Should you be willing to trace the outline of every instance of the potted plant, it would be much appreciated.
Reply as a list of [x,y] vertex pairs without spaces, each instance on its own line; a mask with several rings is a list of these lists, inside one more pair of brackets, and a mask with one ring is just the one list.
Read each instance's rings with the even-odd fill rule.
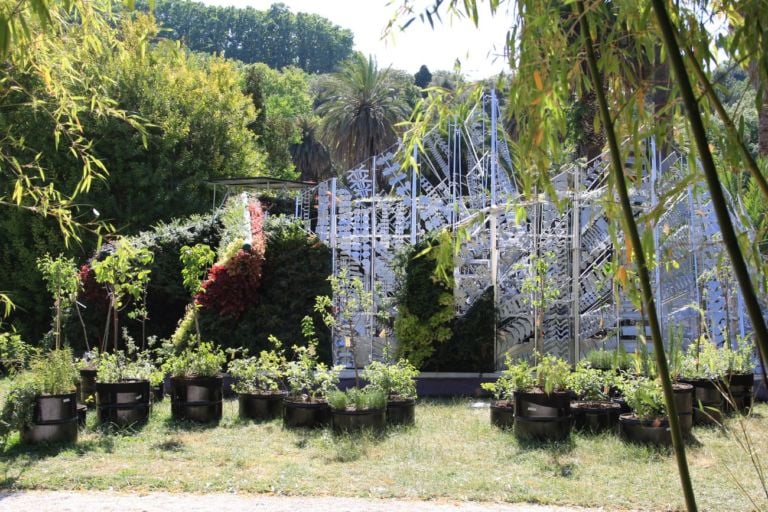
[[93,349],[85,352],[82,357],[76,363],[80,377],[78,388],[78,398],[79,402],[89,407],[95,406],[96,400],[96,376],[98,368],[100,355],[97,347]]
[[651,379],[644,377],[639,377],[634,379],[625,379],[620,382],[620,387],[623,395],[633,412],[621,414],[619,418],[620,435],[626,441],[664,446],[671,446],[671,436],[661,384],[657,379]]
[[167,356],[163,362],[162,369],[171,376],[171,409],[173,418],[179,420],[189,420],[199,422],[219,421],[222,417],[223,379],[221,372],[226,361],[226,357],[223,351],[208,342],[202,342],[196,338],[192,338],[189,345],[180,352]]
[[292,346],[296,358],[287,364],[286,371],[286,378],[288,386],[288,394],[284,400],[284,426],[289,427],[306,427],[311,428],[322,427],[330,424],[331,419],[329,406],[326,399],[327,393],[334,388],[338,381],[341,370],[341,366],[330,367],[318,361],[317,350],[318,341],[314,333],[314,326],[310,317],[306,316],[302,320],[302,331],[308,342],[306,347]]
[[571,413],[573,417],[573,426],[580,430],[598,432],[616,429],[621,408],[619,404],[610,400],[610,390],[615,381],[615,373],[609,370],[602,370],[591,367],[588,361],[584,360],[577,364],[575,371],[569,377],[568,387],[576,394],[577,400],[571,401]]
[[482,383],[481,387],[492,394],[493,398],[490,407],[490,414],[491,424],[501,428],[514,428],[514,392],[519,389],[527,389],[532,387],[534,382],[530,367],[526,361],[522,360],[516,364],[512,364],[511,355],[507,353],[505,359],[505,366],[496,382],[490,383]]
[[126,350],[118,350],[113,353],[105,353],[100,356],[96,379],[96,400],[100,422],[123,427],[146,422],[151,410],[152,385],[162,380],[162,374],[152,362],[150,350],[139,351],[126,329],[123,329],[123,336],[126,342]]
[[273,336],[269,336],[269,341],[272,346],[272,350],[262,350],[259,355],[231,361],[228,369],[229,373],[235,380],[232,389],[238,394],[239,410],[239,416],[243,419],[250,419],[262,421],[271,420],[282,416],[283,408],[283,400],[287,394],[284,383],[287,363],[279,340]]
[[333,431],[338,432],[348,432],[369,429],[375,432],[380,432],[384,430],[386,423],[385,417],[386,413],[387,396],[382,389],[368,386],[362,388],[353,388],[343,391],[337,389],[332,391],[328,395],[328,402],[331,408]]
[[[570,404],[572,395],[567,388],[571,367],[564,359],[549,355],[541,356],[534,351],[534,357],[539,360],[534,367],[529,367],[526,361],[517,362],[518,369],[513,370],[521,375],[513,393],[515,417],[515,433],[518,438],[546,441],[558,441],[566,439],[570,435],[571,419]],[[524,372],[528,368],[530,379],[524,378]]]
[[726,385],[725,379],[728,372],[729,361],[727,354],[719,350],[705,335],[689,345],[680,363],[680,382],[689,384],[693,386],[693,399],[694,403],[693,420],[694,424],[719,424],[722,420],[725,403],[724,397]]
[[756,368],[754,350],[754,344],[750,336],[737,336],[737,349],[731,349],[727,346],[723,348],[728,361],[728,367],[726,377],[727,387],[726,408],[740,412],[748,412],[752,405],[752,390],[754,382],[754,372]]
[[401,358],[397,363],[387,363],[375,361],[368,364],[362,374],[362,378],[368,382],[370,387],[381,390],[386,396],[387,423],[391,425],[411,425],[415,423],[415,400],[417,395],[415,379],[420,372],[410,362]]
[[9,390],[0,415],[0,434],[5,440],[12,431],[20,431],[22,440],[28,443],[53,442],[76,442],[78,432],[78,420],[76,396],[75,390],[78,374],[73,362],[71,349],[64,348],[32,357],[29,370],[18,375],[14,380]]

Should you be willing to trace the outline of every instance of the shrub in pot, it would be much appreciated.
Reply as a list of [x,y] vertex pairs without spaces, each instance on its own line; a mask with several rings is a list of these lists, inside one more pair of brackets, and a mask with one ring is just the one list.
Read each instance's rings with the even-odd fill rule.
[[589,363],[589,367],[600,370],[617,372],[629,370],[632,365],[632,357],[622,346],[615,350],[597,349],[592,349],[586,353],[583,360]]
[[531,368],[526,361],[517,362],[513,371],[518,375],[514,391],[515,435],[521,439],[547,441],[562,441],[570,435],[571,419],[570,405],[571,395],[568,389],[568,383],[571,367],[564,359],[549,355],[533,354],[538,360],[537,364]]
[[283,408],[283,401],[287,393],[285,389],[286,359],[279,340],[275,336],[270,336],[269,341],[272,345],[272,350],[262,350],[259,355],[230,361],[228,372],[235,380],[232,389],[238,394],[239,410],[240,418],[264,421],[274,419],[282,416]]
[[17,375],[10,387],[0,415],[0,436],[5,440],[13,431],[19,431],[23,441],[28,443],[51,442],[73,442],[77,440],[78,426],[77,405],[75,389],[78,378],[78,373],[75,367],[71,350],[64,348],[33,357],[30,364],[30,369]]
[[284,411],[283,418],[285,427],[302,427],[315,428],[329,425],[331,421],[330,410],[326,398],[328,392],[336,387],[342,367],[340,366],[329,367],[318,360],[317,349],[318,340],[314,335],[314,326],[310,317],[304,317],[302,321],[302,329],[307,341],[307,346],[292,346],[296,358],[286,365],[286,379],[288,386],[288,394],[284,400]]
[[697,424],[719,424],[722,420],[722,416],[725,406],[725,400],[729,360],[727,352],[719,350],[706,336],[702,336],[689,346],[680,362],[680,382],[693,385],[694,399],[693,421]]
[[368,386],[364,388],[353,388],[343,391],[337,389],[329,392],[327,400],[331,410],[333,430],[337,432],[348,432],[369,429],[376,432],[382,432],[386,425],[385,415],[386,417],[387,395],[381,389]]
[[583,360],[577,365],[575,370],[569,377],[568,386],[576,395],[577,400],[571,401],[571,413],[573,417],[573,426],[581,430],[596,432],[616,429],[621,408],[619,404],[610,400],[609,393],[616,379],[616,374],[609,370],[602,370],[591,367],[589,361]]
[[126,350],[118,350],[113,353],[100,354],[96,379],[96,399],[100,423],[112,424],[121,427],[147,422],[151,409],[152,388],[162,381],[162,374],[153,363],[150,350],[138,350],[133,340],[124,328],[123,336],[126,341]]
[[381,390],[386,397],[387,423],[393,425],[403,424],[410,425],[415,424],[415,401],[417,394],[415,380],[419,373],[418,369],[408,361],[401,358],[397,363],[387,363],[375,361],[368,364],[362,374],[363,379],[369,383],[369,387]]
[[189,420],[199,422],[219,421],[222,417],[223,381],[221,372],[226,361],[226,357],[223,351],[208,342],[203,342],[193,338],[188,346],[180,352],[168,355],[162,365],[163,371],[171,375],[171,409],[173,418],[179,420]]
[[754,374],[756,367],[755,347],[751,336],[738,336],[736,349],[731,349],[727,346],[723,348],[728,362],[726,378],[727,387],[726,408],[741,412],[748,412],[752,405],[752,390],[754,382]]
[[507,353],[505,361],[505,366],[496,382],[490,383],[482,383],[481,387],[492,394],[493,399],[490,408],[491,424],[501,428],[514,428],[514,392],[519,389],[530,389],[534,383],[530,367],[526,361],[521,361],[517,364],[512,363],[511,356]]
[[651,379],[643,377],[632,379],[624,379],[619,384],[622,394],[633,412],[619,415],[620,436],[626,441],[664,446],[671,446],[671,437],[662,388],[658,379]]

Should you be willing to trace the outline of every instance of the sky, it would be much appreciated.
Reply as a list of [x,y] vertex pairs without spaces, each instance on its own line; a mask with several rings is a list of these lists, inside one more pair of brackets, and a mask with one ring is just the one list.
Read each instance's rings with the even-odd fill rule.
[[[442,23],[436,22],[434,31],[427,23],[416,20],[403,32],[397,32],[382,40],[382,33],[401,1],[397,0],[390,5],[390,0],[281,0],[294,12],[305,12],[319,14],[335,24],[353,31],[355,49],[375,56],[380,67],[390,66],[414,73],[424,64],[433,72],[437,70],[452,70],[457,59],[461,61],[462,72],[472,80],[493,76],[507,69],[502,52],[506,35],[510,25],[509,17],[501,15],[491,17],[489,11],[480,11],[479,29],[468,20],[442,17]],[[202,0],[205,4],[241,7],[249,6],[259,10],[266,10],[274,0]],[[416,5],[428,5],[424,1]]]

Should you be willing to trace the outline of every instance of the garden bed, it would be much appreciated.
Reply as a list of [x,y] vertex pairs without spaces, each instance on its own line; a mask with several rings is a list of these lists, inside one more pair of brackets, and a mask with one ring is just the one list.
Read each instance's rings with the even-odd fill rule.
[[[571,435],[571,442],[541,447],[517,442],[512,434],[490,426],[487,409],[470,408],[467,400],[419,401],[416,427],[390,429],[381,438],[366,434],[335,436],[327,428],[312,432],[283,430],[281,420],[258,424],[237,420],[237,400],[224,400],[224,417],[217,428],[170,421],[169,401],[155,405],[149,422],[141,431],[110,434],[98,428],[92,415],[77,444],[66,448],[27,447],[13,438],[0,459],[5,489],[81,489],[134,491],[271,493],[312,496],[317,495],[524,502],[647,509],[683,508],[683,502],[673,456],[647,447],[623,444],[615,435]],[[752,507],[728,476],[727,468],[739,477],[742,485],[758,497],[758,483],[746,458],[733,439],[712,428],[696,428],[693,433],[701,445],[688,447],[691,470],[700,509],[719,509],[725,504],[737,511]],[[747,427],[756,441],[768,437],[768,406],[759,404]],[[768,460],[768,445],[755,443],[763,462]]]

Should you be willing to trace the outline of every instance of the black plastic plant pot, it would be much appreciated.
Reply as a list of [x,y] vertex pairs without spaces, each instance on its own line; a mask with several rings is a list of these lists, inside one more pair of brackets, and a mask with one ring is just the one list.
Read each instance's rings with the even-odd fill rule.
[[333,432],[340,433],[356,432],[364,430],[368,430],[378,433],[384,431],[386,424],[386,409],[369,409],[360,411],[354,410],[331,410]]
[[746,374],[732,374],[728,376],[728,391],[733,404],[726,402],[726,408],[729,412],[734,411],[745,413],[749,412],[752,405],[752,401],[754,380],[754,373]]
[[79,393],[78,397],[79,401],[89,407],[95,406],[96,394],[96,378],[97,370],[93,369],[79,369],[80,376]]
[[327,401],[311,402],[294,401],[286,398],[283,403],[283,420],[285,428],[322,428],[331,425],[331,412]]
[[493,426],[503,429],[512,429],[514,426],[514,403],[506,400],[500,400],[496,401],[492,401],[490,405],[490,421]]
[[669,427],[669,423],[667,418],[643,419],[638,418],[633,412],[626,414],[622,414],[619,419],[620,433],[621,438],[626,441],[641,444],[645,444],[663,447],[670,447],[672,443],[671,434]]
[[36,397],[33,418],[33,425],[21,432],[22,440],[26,443],[33,444],[49,442],[54,443],[73,443],[77,441],[78,429],[77,396],[75,392],[57,395],[44,395]]
[[563,441],[569,438],[571,427],[571,416],[557,417],[522,417],[516,416],[514,422],[514,430],[515,436],[519,439],[528,441],[551,442]]
[[114,383],[96,383],[96,389],[97,405],[100,424],[113,424],[120,427],[143,424],[148,420],[151,409],[151,392],[149,380],[132,380]]
[[716,425],[722,422],[725,403],[722,393],[725,388],[725,384],[720,381],[714,381],[707,379],[697,379],[693,380],[681,380],[682,383],[693,385],[693,422],[697,425]]
[[386,423],[389,425],[415,425],[415,399],[411,398],[409,399],[390,399],[387,401],[386,418]]
[[684,383],[673,383],[673,390],[678,417],[682,435],[685,437],[690,438],[692,434],[693,420],[693,393],[694,389],[692,385]]
[[258,421],[268,421],[282,417],[283,411],[283,401],[288,392],[277,392],[270,394],[247,394],[243,393],[238,395],[239,415],[240,419],[248,419]]
[[202,423],[217,422],[222,418],[223,408],[222,404],[223,392],[223,380],[221,376],[212,377],[197,377],[189,378],[175,377],[171,379],[171,409],[173,420],[187,420]]
[[87,413],[88,409],[86,405],[78,403],[77,406],[78,425],[81,429],[86,426],[87,418]]
[[586,432],[598,433],[608,431],[616,431],[618,428],[618,420],[621,413],[621,407],[618,403],[610,401],[573,401],[571,405],[572,424],[575,429]]

